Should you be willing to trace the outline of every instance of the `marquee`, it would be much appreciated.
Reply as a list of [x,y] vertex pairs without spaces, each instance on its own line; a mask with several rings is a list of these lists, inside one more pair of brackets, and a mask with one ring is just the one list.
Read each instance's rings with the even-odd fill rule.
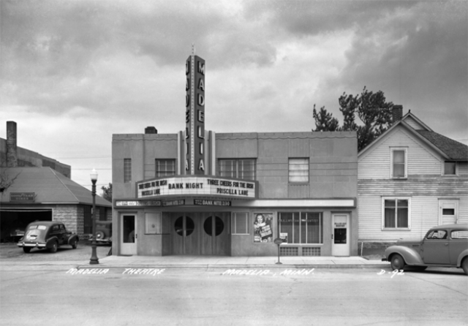
[[137,198],[152,198],[166,196],[206,196],[222,198],[249,199],[255,199],[257,186],[255,181],[248,181],[244,180],[220,178],[207,176],[188,176],[184,177],[161,178],[152,180],[142,181],[136,183],[137,194]]

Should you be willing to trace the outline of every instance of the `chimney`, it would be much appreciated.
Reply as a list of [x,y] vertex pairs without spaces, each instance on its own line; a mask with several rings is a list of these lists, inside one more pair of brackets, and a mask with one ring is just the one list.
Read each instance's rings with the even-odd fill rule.
[[403,115],[403,106],[401,105],[394,105],[392,109],[393,121],[393,123],[400,121]]
[[16,122],[12,121],[7,121],[7,129],[6,152],[6,163],[7,167],[17,167],[18,165],[17,150],[17,126]]
[[145,134],[156,134],[158,133],[156,128],[153,126],[149,126],[145,128]]

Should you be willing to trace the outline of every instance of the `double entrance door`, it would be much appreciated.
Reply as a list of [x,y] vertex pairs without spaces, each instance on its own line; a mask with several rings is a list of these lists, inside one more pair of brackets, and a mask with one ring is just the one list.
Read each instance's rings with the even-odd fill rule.
[[172,224],[172,247],[174,255],[208,255],[219,256],[230,255],[230,212],[211,213],[201,212],[199,213],[171,213],[170,219]]

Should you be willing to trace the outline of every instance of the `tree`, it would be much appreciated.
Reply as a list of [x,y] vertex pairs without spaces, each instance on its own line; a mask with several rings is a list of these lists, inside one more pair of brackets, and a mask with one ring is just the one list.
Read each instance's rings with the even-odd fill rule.
[[[356,131],[358,140],[358,152],[363,149],[388,129],[393,124],[392,115],[393,102],[387,102],[384,94],[381,90],[375,93],[364,88],[361,93],[354,96],[349,94],[343,93],[338,100],[339,104],[339,109],[343,116],[343,124],[340,128],[338,121],[330,113],[329,114],[323,106],[318,114],[316,113],[315,106],[313,111],[316,127],[315,131]],[[356,114],[360,121],[359,125],[355,122]],[[336,120],[336,126],[334,125]]]
[[339,123],[337,119],[332,116],[332,114],[327,112],[325,108],[326,107],[321,107],[318,113],[316,109],[314,104],[313,115],[313,116],[315,120],[316,129],[313,131],[334,131],[338,129],[339,125]]
[[110,184],[106,187],[107,186],[102,186],[101,188],[103,192],[102,194],[103,198],[111,202],[112,202],[112,183],[108,183]]

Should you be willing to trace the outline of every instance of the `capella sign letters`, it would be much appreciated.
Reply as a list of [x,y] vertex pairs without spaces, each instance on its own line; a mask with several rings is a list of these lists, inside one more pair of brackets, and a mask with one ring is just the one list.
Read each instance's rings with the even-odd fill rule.
[[191,176],[189,177],[168,178],[143,181],[137,183],[137,198],[143,198],[176,195],[205,195],[221,197],[235,197],[241,199],[256,199],[256,186],[255,182],[250,182],[242,180],[235,180],[207,177],[201,177]]

